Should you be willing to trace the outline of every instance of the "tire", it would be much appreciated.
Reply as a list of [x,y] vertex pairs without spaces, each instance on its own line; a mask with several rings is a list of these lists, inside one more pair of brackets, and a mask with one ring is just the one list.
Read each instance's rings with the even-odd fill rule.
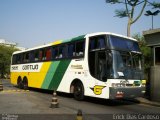
[[21,77],[18,77],[17,82],[17,87],[21,89],[23,88],[23,83]]
[[84,88],[82,84],[83,83],[77,82],[74,86],[74,91],[73,95],[74,93],[74,98],[79,101],[83,100],[84,98]]
[[25,77],[23,80],[23,88],[24,90],[28,90],[28,79]]

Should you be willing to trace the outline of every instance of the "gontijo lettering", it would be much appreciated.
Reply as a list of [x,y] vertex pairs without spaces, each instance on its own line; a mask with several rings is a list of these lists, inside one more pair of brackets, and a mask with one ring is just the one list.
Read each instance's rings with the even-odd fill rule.
[[38,64],[34,64],[36,65],[24,65],[22,66],[22,70],[38,70]]

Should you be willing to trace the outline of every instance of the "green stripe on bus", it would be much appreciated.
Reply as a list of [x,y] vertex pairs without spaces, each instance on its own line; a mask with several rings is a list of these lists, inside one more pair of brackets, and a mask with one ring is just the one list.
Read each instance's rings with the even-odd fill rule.
[[53,90],[57,90],[58,87],[67,69],[69,64],[70,64],[71,60],[64,60],[60,61],[60,62],[54,74],[51,82],[49,86],[49,89]]
[[61,61],[54,61],[56,62],[52,62],[48,71],[46,75],[43,83],[41,87],[41,88],[45,89],[49,89],[48,88],[53,78],[53,76],[60,62]]

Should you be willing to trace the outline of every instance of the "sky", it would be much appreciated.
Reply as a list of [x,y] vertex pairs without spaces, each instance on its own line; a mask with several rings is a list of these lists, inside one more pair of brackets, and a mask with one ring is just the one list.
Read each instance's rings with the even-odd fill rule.
[[[17,43],[21,47],[29,48],[49,43],[56,41],[56,40],[67,39],[78,36],[84,34],[96,32],[111,32],[119,34],[126,35],[127,33],[127,18],[122,18],[114,17],[115,9],[124,8],[124,5],[116,5],[106,4],[104,0],[0,0],[0,38],[8,41]],[[131,34],[133,35],[137,33],[142,34],[143,31],[151,29],[151,16],[147,17],[143,15],[136,23],[132,25],[131,30]],[[160,28],[160,14],[154,17],[154,28]],[[140,5],[137,9],[136,13],[140,12]],[[149,6],[147,6],[145,10],[149,10]],[[160,1],[156,0],[154,1]]]

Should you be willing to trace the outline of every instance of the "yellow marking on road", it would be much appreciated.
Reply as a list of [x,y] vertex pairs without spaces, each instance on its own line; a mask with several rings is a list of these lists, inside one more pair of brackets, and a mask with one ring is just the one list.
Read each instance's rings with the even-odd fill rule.
[[0,93],[3,92],[9,92],[7,93],[14,92],[29,92],[29,90],[4,90],[0,92]]

